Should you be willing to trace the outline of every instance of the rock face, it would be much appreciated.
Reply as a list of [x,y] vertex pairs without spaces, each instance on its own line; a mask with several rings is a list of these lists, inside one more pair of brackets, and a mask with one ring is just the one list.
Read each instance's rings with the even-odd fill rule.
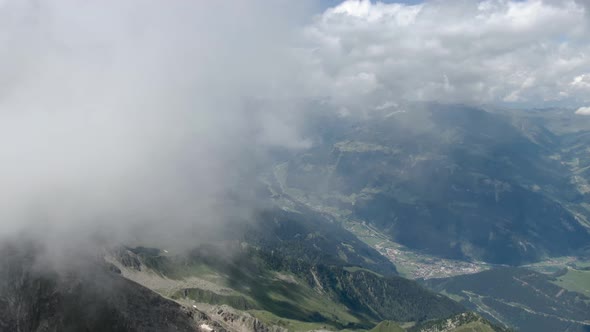
[[195,310],[189,310],[174,302],[163,298],[150,290],[124,278],[118,274],[110,271],[107,266],[93,262],[58,272],[39,267],[34,249],[17,246],[3,246],[0,250],[2,257],[0,261],[0,331],[30,332],[73,331],[197,331],[200,322],[207,321],[207,316]]
[[[121,269],[115,265],[98,259],[91,258],[84,262],[75,262],[57,270],[49,268],[42,262],[38,260],[39,252],[34,246],[18,245],[0,245],[0,328],[0,332],[75,332],[79,331],[96,332],[114,331],[119,332],[180,332],[189,331],[222,332],[228,331],[287,332],[282,328],[266,325],[256,318],[246,313],[237,311],[227,306],[213,306],[204,311],[199,310],[194,306],[185,306],[163,297],[151,290],[135,282],[123,277]],[[138,257],[129,251],[122,249],[114,252],[124,268],[141,271],[142,265]]]
[[276,326],[269,326],[265,324],[258,319],[244,312],[239,312],[228,306],[222,305],[212,307],[207,313],[211,318],[227,326],[231,331],[242,332],[286,332],[289,330]]
[[[219,331],[254,332],[287,332],[287,329],[272,325],[268,325],[246,312],[235,309],[227,305],[212,305],[200,303],[198,307],[192,302],[181,302],[196,313],[194,318],[199,322],[199,330],[206,332]],[[146,287],[154,287],[153,283],[146,282],[145,278],[141,279],[141,275],[145,275],[151,273],[156,273],[148,267],[143,264],[140,256],[134,252],[139,250],[121,247],[114,250],[110,251],[106,258],[112,268],[119,271],[119,273],[130,279],[134,280]],[[155,249],[142,248],[138,251],[154,250]],[[182,282],[177,280],[178,284],[175,286],[181,288]],[[167,279],[170,283],[175,281]],[[158,286],[163,287],[162,282]],[[189,291],[185,287],[184,292]]]
[[136,270],[141,271],[142,266],[141,262],[139,258],[136,254],[124,248],[119,248],[114,250],[112,254],[124,267]]

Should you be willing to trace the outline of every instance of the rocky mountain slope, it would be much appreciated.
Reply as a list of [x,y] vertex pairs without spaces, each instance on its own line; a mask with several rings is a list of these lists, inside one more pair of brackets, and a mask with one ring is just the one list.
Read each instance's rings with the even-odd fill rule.
[[320,327],[335,330],[344,328],[363,329],[372,327],[382,319],[425,322],[465,310],[461,306],[442,296],[428,291],[414,282],[393,275],[386,277],[360,267],[313,264],[306,260],[294,260],[249,247],[244,252],[222,257],[211,255],[210,248],[196,250],[188,256],[165,255],[161,250],[146,248],[127,249],[123,248],[108,251],[103,261],[100,255],[80,260],[81,256],[76,255],[58,264],[44,260],[42,248],[19,243],[2,246],[1,251],[3,259],[0,263],[0,331],[263,331],[312,330]]
[[[415,282],[392,275],[387,277],[359,267],[319,264],[253,248],[247,248],[227,258],[213,257],[207,253],[211,248],[196,250],[188,256],[172,256],[141,248],[137,249],[123,249],[107,259],[123,271],[123,275],[182,303],[192,304],[205,303],[212,305],[227,305],[261,318],[271,325],[281,325],[281,321],[302,322],[309,325],[318,324],[336,329],[349,328],[368,328],[385,319],[401,321],[422,321],[442,318],[466,310],[446,297],[428,291]],[[294,324],[283,324],[286,328]]]
[[199,322],[208,320],[200,312],[184,308],[179,304],[164,298],[150,290],[115,273],[93,262],[79,266],[72,270],[56,271],[38,266],[35,260],[38,256],[33,249],[16,246],[6,246],[2,248],[2,259],[0,263],[0,331],[45,331],[198,331]]

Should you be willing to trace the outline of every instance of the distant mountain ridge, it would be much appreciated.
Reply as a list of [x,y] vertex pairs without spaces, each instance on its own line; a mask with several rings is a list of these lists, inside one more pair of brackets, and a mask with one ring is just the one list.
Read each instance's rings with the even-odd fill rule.
[[424,284],[435,290],[442,292],[456,299],[469,308],[483,313],[487,318],[502,324],[513,326],[524,332],[545,331],[575,331],[579,332],[590,331],[590,298],[580,293],[570,291],[552,283],[557,279],[552,276],[522,268],[502,268],[482,272],[475,274],[439,279],[424,280]]
[[[578,254],[590,245],[589,225],[590,125],[574,124],[562,113],[556,119],[546,112],[512,113],[475,109],[462,106],[427,105],[408,112],[386,110],[361,117],[319,113],[306,125],[316,144],[310,149],[293,154],[281,151],[272,156],[274,163],[263,168],[255,191],[264,207],[255,212],[251,221],[232,224],[232,230],[197,244],[190,252],[177,252],[145,247],[123,247],[106,251],[105,262],[94,260],[67,272],[35,269],[35,250],[20,244],[0,249],[0,331],[249,331],[274,332],[320,330],[438,332],[479,332],[506,331],[489,321],[529,331],[553,330],[588,331],[588,297],[557,285],[551,276],[520,268],[496,268],[475,274],[417,282],[399,277],[395,264],[375,250],[375,243],[365,242],[343,227],[346,221],[369,224],[381,235],[418,252],[467,261],[478,260],[494,263],[485,268],[534,262],[549,256]],[[477,310],[482,316],[464,311]]]
[[316,140],[320,143],[310,150],[289,158],[274,169],[284,193],[297,201],[316,206],[338,217],[370,222],[399,243],[414,249],[449,258],[476,259],[492,263],[517,265],[538,260],[545,256],[569,254],[590,244],[589,228],[580,221],[580,216],[588,215],[590,210],[575,212],[569,202],[580,201],[585,194],[580,191],[580,186],[572,183],[572,170],[564,159],[572,157],[568,147],[571,140],[552,132],[534,121],[534,125],[522,125],[523,119],[462,106],[427,105],[421,108],[391,115],[378,113],[363,118],[318,116],[310,125],[309,133],[320,133]]

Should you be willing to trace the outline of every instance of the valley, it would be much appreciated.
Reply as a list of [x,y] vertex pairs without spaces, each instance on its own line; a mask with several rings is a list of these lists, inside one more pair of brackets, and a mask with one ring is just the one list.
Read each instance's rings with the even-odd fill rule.
[[[283,164],[276,167],[273,173],[273,179],[266,181],[277,204],[281,204],[285,210],[298,204],[303,204],[308,208],[325,215],[340,223],[342,227],[379,252],[393,263],[402,276],[413,279],[423,279],[454,276],[462,274],[475,273],[491,268],[490,264],[483,262],[472,262],[442,258],[431,255],[427,253],[422,253],[392,241],[390,236],[384,234],[366,221],[350,220],[351,210],[341,210],[337,207],[324,205],[320,203],[333,197],[332,196],[320,198],[304,194],[297,190],[286,187],[284,178],[287,165]],[[357,197],[337,197],[342,200],[353,200]],[[279,184],[273,188],[272,183]]]
[[[485,172],[497,172],[500,168],[485,169],[485,164],[480,162],[475,180],[477,185],[465,185],[465,161],[450,163],[449,156],[438,152],[405,156],[403,139],[397,136],[396,145],[384,143],[383,137],[373,136],[378,130],[364,132],[361,126],[351,126],[364,141],[351,140],[350,128],[343,142],[334,137],[346,126],[335,121],[330,125],[337,128],[330,135],[334,146],[321,149],[322,157],[307,153],[300,160],[284,162],[275,166],[266,182],[274,193],[275,202],[286,207],[301,204],[331,219],[389,259],[401,276],[422,281],[430,287],[480,313],[492,321],[526,331],[535,331],[546,325],[560,330],[571,324],[569,329],[582,331],[590,322],[587,318],[568,316],[562,304],[554,305],[552,311],[535,310],[534,294],[548,292],[558,299],[573,294],[574,302],[587,303],[590,286],[587,271],[582,269],[590,264],[587,248],[582,243],[569,251],[538,250],[539,220],[557,211],[546,223],[553,230],[559,223],[567,236],[588,236],[587,182],[590,163],[588,153],[590,122],[577,119],[575,115],[549,111],[505,112],[491,111],[485,115],[475,115],[470,118],[486,117],[505,134],[512,130],[513,139],[520,140],[522,147],[502,145],[494,148],[500,155],[509,153],[493,163],[506,163],[501,168],[512,168],[512,178],[497,179],[500,174],[492,175]],[[476,224],[489,217],[492,205],[500,205],[503,210],[516,208],[514,216],[505,215],[485,234],[487,243],[493,243],[497,234],[522,230],[532,235],[529,239],[521,238],[510,245],[505,244],[497,250],[506,250],[506,258],[520,252],[525,260],[491,258],[480,245],[464,236],[440,251],[417,244],[433,231],[440,231],[439,238],[448,239],[449,223],[431,218],[432,213],[441,218],[450,218],[445,209],[482,218],[469,221]],[[493,282],[504,283],[516,282],[514,291],[524,297],[508,299],[492,294],[482,294],[478,289],[470,289],[466,280],[473,280],[475,285],[488,283],[487,274],[510,275],[508,266],[518,266],[543,273],[534,275],[541,288],[528,293],[516,289],[528,287],[529,282],[518,278]],[[453,122],[454,127],[441,131],[445,138],[439,141],[470,145],[470,151],[491,149],[487,140],[497,137],[498,133],[481,138],[478,148],[473,146],[482,133],[474,133],[468,144],[466,134],[473,129],[460,128],[461,123]],[[431,221],[427,227],[443,227],[432,229],[421,229],[411,241],[398,233],[425,216]],[[436,175],[430,185],[417,178],[408,183],[407,177],[417,171],[423,177],[433,168],[427,164],[434,163]],[[522,153],[530,155],[521,160],[523,166],[536,158],[534,170],[519,174],[514,158],[522,158]],[[435,286],[436,280],[453,280],[462,278],[455,291]],[[556,241],[569,241],[547,232],[547,248],[555,247]],[[443,202],[444,209],[432,208],[437,205],[419,203],[425,198]],[[396,174],[389,175],[385,164],[402,174],[405,182],[397,183]],[[452,190],[446,194],[432,196],[433,191],[440,190],[441,181]],[[370,203],[370,210],[379,209],[378,213],[361,214],[358,208]],[[519,226],[515,221],[528,215],[533,218]],[[419,212],[404,215],[401,211],[411,206]],[[487,202],[471,198],[482,194],[492,199]],[[531,203],[522,202],[522,195],[531,195]],[[441,123],[434,122],[428,129],[429,134]],[[432,245],[439,240],[427,238],[427,245]],[[517,199],[519,206],[513,206],[509,201]],[[542,210],[545,215],[536,214],[535,209]],[[380,200],[378,205],[369,202],[376,199]],[[408,157],[407,165],[399,162]],[[479,129],[473,122],[464,122]],[[460,249],[450,252],[448,247]],[[532,249],[536,254],[529,256]],[[558,114],[556,118],[547,116]]]
[[582,293],[569,290],[560,286],[559,277],[540,273],[521,268],[503,268],[486,271],[476,274],[440,279],[429,279],[424,282],[432,288],[449,295],[492,320],[507,326],[511,326],[523,331],[555,330],[586,331],[590,321],[590,298]]
[[[137,292],[161,296],[163,306],[179,316],[178,324],[195,324],[201,331],[415,331],[420,332],[505,331],[505,327],[527,332],[544,330],[586,332],[590,323],[590,263],[585,182],[588,162],[582,142],[565,149],[570,140],[586,142],[587,136],[577,133],[550,133],[541,126],[517,127],[512,118],[480,110],[444,108],[440,110],[420,110],[392,117],[360,120],[333,118],[310,122],[311,131],[323,134],[322,144],[300,154],[277,153],[271,164],[259,173],[254,190],[261,207],[252,214],[252,221],[235,223],[218,238],[212,237],[187,251],[146,247],[122,247],[107,250],[103,255],[107,265],[104,279],[124,279],[143,287]],[[9,300],[12,289],[4,289],[9,295],[0,295],[0,302],[8,311],[17,310]],[[108,297],[103,300],[106,310],[124,310]],[[409,130],[406,124],[418,118],[425,121]],[[113,324],[141,324],[135,321],[115,320]],[[57,324],[48,316],[38,324]],[[384,131],[391,126],[404,132]],[[442,120],[455,117],[451,124]]]

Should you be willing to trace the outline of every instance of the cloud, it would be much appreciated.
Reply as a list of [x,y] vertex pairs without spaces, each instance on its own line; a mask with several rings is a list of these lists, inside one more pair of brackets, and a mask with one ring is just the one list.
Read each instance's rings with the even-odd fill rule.
[[306,28],[305,36],[309,46],[305,55],[309,70],[308,93],[328,97],[336,104],[370,109],[386,103],[406,100],[480,103],[517,102],[530,105],[557,101],[576,105],[590,99],[590,71],[590,42],[588,13],[582,1],[542,1],[538,0],[516,1],[493,0],[483,1],[429,1],[416,5],[349,0],[322,13]]
[[147,0],[83,2],[73,0],[55,1],[31,1],[10,0],[0,2],[0,180],[0,237],[11,237],[20,233],[35,233],[49,244],[77,246],[97,237],[114,241],[154,240],[171,243],[191,243],[215,230],[229,219],[246,218],[253,206],[239,203],[251,191],[252,171],[271,147],[300,148],[310,144],[298,135],[293,106],[278,102],[271,107],[256,106],[249,101],[268,98],[277,99],[289,93],[290,68],[294,66],[288,54],[290,37],[301,24],[298,20],[307,16],[305,5],[284,1],[271,4],[260,1],[192,1],[166,2]]
[[590,107],[579,107],[575,113],[575,114],[582,115],[590,115]]
[[258,168],[271,148],[302,149],[312,144],[297,130],[304,119],[298,101],[319,98],[331,101],[342,114],[359,109],[396,109],[406,101],[425,101],[483,103],[506,102],[538,103],[559,101],[582,104],[590,103],[590,43],[588,13],[583,1],[460,1],[431,1],[416,5],[348,0],[312,18],[309,3],[298,1],[196,1],[164,2],[155,0],[105,1],[97,2],[0,0],[0,221],[0,237],[11,237],[16,233],[33,232],[53,244],[82,243],[97,237],[115,241],[152,240],[187,243],[211,233],[232,219],[246,218],[256,204],[249,196]]

